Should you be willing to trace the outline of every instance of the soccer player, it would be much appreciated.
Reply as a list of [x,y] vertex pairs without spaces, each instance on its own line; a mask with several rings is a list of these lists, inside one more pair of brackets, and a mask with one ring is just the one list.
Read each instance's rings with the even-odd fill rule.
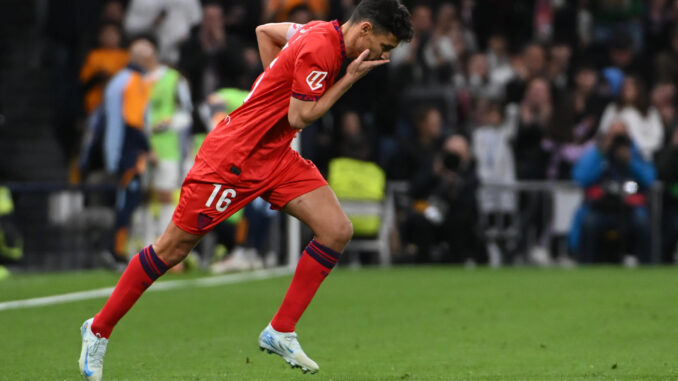
[[[157,240],[133,257],[102,310],[82,324],[82,348],[79,362],[81,373],[89,380],[101,380],[106,345],[114,326],[154,281],[171,267],[181,261],[201,238],[217,224],[258,196],[267,200],[272,206],[296,217],[311,228],[315,236],[303,252],[288,290],[278,311],[259,336],[259,347],[277,354],[294,367],[315,373],[320,367],[305,354],[297,340],[295,326],[322,282],[337,262],[341,252],[352,236],[352,227],[333,192],[312,162],[304,159],[289,145],[298,132],[319,118],[358,80],[374,68],[387,62],[390,52],[400,41],[412,39],[412,29],[409,12],[398,0],[362,0],[347,23],[313,21],[298,29],[278,53],[290,24],[261,25],[257,30],[263,62],[268,66],[255,82],[245,103],[224,119],[206,138],[183,184],[179,203],[173,216],[173,222]],[[346,57],[354,58],[341,79],[334,81]]]

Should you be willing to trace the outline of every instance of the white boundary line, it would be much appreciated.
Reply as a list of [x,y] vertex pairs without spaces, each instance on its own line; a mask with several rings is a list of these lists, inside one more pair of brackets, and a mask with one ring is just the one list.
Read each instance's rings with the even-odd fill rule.
[[[153,284],[146,292],[171,290],[175,289],[195,287],[209,287],[227,284],[241,283],[245,281],[267,279],[292,274],[293,270],[287,267],[279,267],[270,269],[260,270],[251,272],[182,280],[162,281]],[[107,297],[112,293],[114,287],[103,288],[57,295],[4,302],[0,302],[0,311],[44,306]]]

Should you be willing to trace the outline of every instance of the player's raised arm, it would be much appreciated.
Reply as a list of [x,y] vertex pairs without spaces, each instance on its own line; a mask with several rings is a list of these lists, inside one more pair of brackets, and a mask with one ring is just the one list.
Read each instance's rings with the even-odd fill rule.
[[374,68],[389,62],[390,51],[402,41],[410,41],[414,33],[409,12],[399,1],[362,1],[356,8],[348,21],[340,27],[335,26],[341,37],[341,53],[344,58],[356,58],[347,68],[345,76],[331,86],[325,78],[332,78],[332,73],[338,72],[339,68],[336,63],[336,51],[334,57],[329,53],[327,42],[310,39],[302,40],[303,45],[295,64],[295,72],[288,114],[289,123],[294,128],[303,129],[326,113],[353,84]]
[[366,60],[370,53],[370,49],[366,49],[347,67],[346,74],[315,101],[304,101],[291,96],[288,115],[288,119],[291,126],[298,129],[303,129],[326,113],[336,102],[354,83],[365,75],[374,68],[390,61],[386,59],[367,61]]
[[296,30],[300,28],[300,24],[284,22],[286,23],[270,23],[258,26],[255,31],[257,39],[258,47],[262,63],[265,68],[269,66],[270,62],[274,59]]

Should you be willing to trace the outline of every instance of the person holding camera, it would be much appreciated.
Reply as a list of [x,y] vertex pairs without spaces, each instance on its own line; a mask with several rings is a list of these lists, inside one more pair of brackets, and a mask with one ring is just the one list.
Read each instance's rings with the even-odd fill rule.
[[468,140],[463,135],[453,135],[445,139],[442,149],[435,158],[429,170],[419,172],[410,183],[411,193],[420,195],[419,199],[414,201],[413,210],[405,223],[404,239],[408,246],[408,251],[414,251],[416,262],[447,262],[482,261],[479,254],[480,248],[477,231],[477,204],[476,195],[479,183]]
[[573,180],[585,189],[585,200],[575,216],[569,239],[570,247],[582,264],[608,259],[599,254],[607,252],[598,246],[600,242],[616,246],[617,251],[629,256],[624,258],[625,264],[632,265],[639,260],[646,263],[649,259],[649,237],[648,192],[656,178],[656,171],[652,163],[644,159],[637,145],[630,136],[625,123],[619,119],[612,122],[606,132],[601,135],[598,144],[589,148],[576,163],[572,172]]

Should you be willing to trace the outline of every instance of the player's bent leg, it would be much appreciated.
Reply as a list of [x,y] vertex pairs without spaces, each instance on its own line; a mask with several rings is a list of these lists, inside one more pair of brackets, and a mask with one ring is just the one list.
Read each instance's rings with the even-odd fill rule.
[[111,295],[100,312],[96,316],[85,321],[81,328],[82,347],[79,360],[80,372],[87,381],[100,381],[103,373],[103,362],[109,337],[115,325],[130,309],[149,286],[172,266],[182,261],[202,236],[184,232],[171,222],[166,230],[156,241],[153,245],[149,245],[132,258]]
[[341,252],[352,238],[353,232],[353,227],[350,221],[343,211],[335,194],[329,186],[323,186],[298,197],[289,202],[283,209],[283,211],[297,218],[309,227],[313,232],[316,240],[334,251]]
[[344,213],[333,191],[327,186],[323,186],[300,196],[287,203],[283,210],[299,219],[311,228],[315,237],[305,249],[299,261],[292,281],[281,306],[271,322],[260,334],[259,345],[261,349],[281,356],[291,365],[315,373],[319,368],[317,364],[305,354],[298,342],[295,330],[296,324],[314,296],[318,288],[336,264],[344,248],[351,238],[353,231],[351,223]]

